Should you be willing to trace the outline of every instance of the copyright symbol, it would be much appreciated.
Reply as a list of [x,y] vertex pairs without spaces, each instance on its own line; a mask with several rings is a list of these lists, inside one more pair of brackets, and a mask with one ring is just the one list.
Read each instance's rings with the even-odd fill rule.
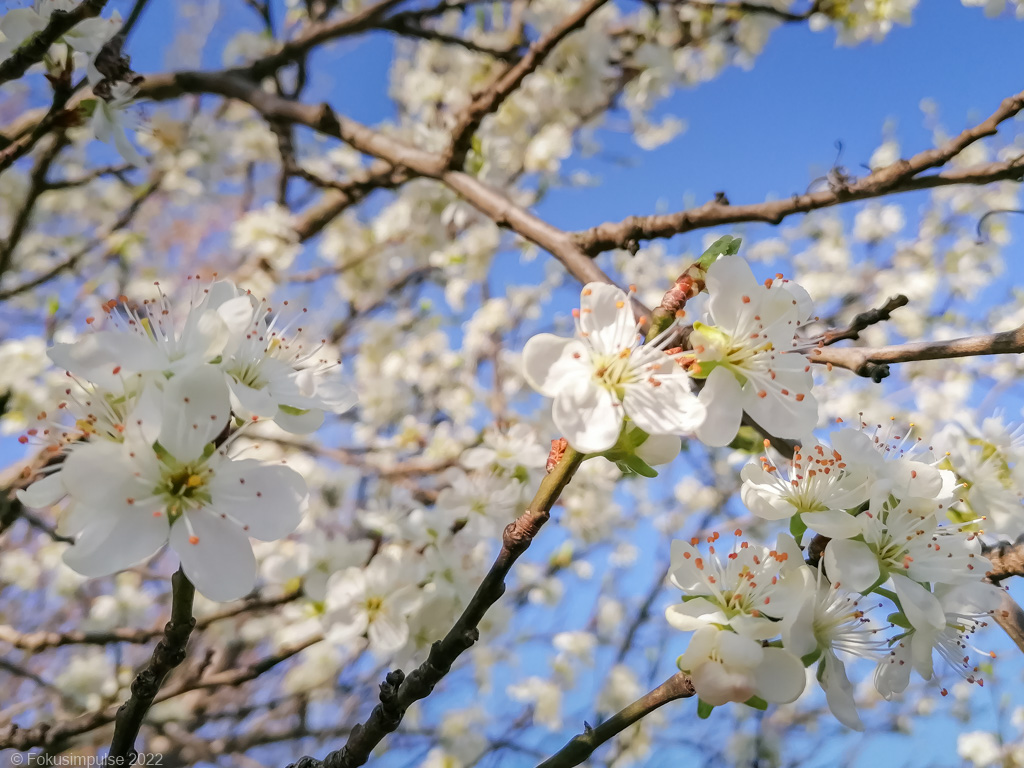
[[24,757],[21,753],[16,753],[11,756],[11,760],[12,764],[16,766],[21,765],[24,761]]

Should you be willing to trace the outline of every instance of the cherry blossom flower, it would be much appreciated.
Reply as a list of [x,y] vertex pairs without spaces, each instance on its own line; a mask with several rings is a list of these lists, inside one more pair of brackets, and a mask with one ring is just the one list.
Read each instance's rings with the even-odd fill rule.
[[181,318],[174,303],[162,291],[157,299],[143,301],[140,307],[130,305],[126,297],[104,304],[107,327],[84,335],[72,343],[57,343],[47,352],[52,361],[72,374],[111,392],[128,390],[141,385],[131,382],[132,378],[160,383],[167,376],[187,372],[218,357],[232,337],[243,333],[252,317],[250,297],[237,295],[237,288],[224,280],[211,285],[190,302],[188,310]]
[[[123,442],[91,441],[73,446],[59,471],[60,489],[71,499],[61,519],[60,532],[76,539],[63,558],[71,568],[88,577],[104,576],[139,564],[168,543],[179,557],[185,573],[202,594],[213,600],[235,600],[250,591],[256,579],[256,563],[248,537],[271,541],[287,536],[299,523],[308,498],[303,477],[286,466],[269,466],[253,459],[229,459],[226,447],[214,445],[229,423],[229,401],[222,375],[211,366],[173,377],[165,386],[158,430],[145,423],[128,424]],[[31,487],[21,499],[26,503],[38,501]],[[53,492],[53,476],[45,479],[47,490]]]
[[415,569],[403,556],[399,548],[385,550],[379,554],[364,568],[351,567],[334,574],[328,581],[324,620],[327,624],[328,640],[349,647],[365,634],[371,651],[380,658],[388,658],[401,649],[410,638],[409,615],[419,607],[421,600]]
[[780,535],[775,550],[741,541],[723,561],[717,556],[714,543],[720,537],[716,534],[709,537],[709,557],[704,557],[692,542],[672,541],[670,582],[686,594],[685,601],[671,606],[666,611],[666,619],[672,626],[683,631],[694,631],[710,624],[730,627],[742,634],[757,640],[770,639],[778,634],[777,620],[797,609],[804,601],[808,587],[799,572],[804,566],[800,551],[792,537],[786,534]]
[[686,650],[676,662],[679,669],[689,674],[699,698],[709,705],[717,706],[730,702],[745,702],[756,696],[768,702],[787,703],[796,700],[803,691],[806,683],[804,667],[798,658],[783,648],[765,647],[758,641],[747,636],[711,625],[696,630]]
[[810,599],[806,600],[797,612],[787,618],[782,631],[784,648],[811,664],[816,657],[819,661],[818,679],[825,692],[830,711],[845,725],[855,730],[864,730],[853,697],[853,686],[847,675],[845,665],[837,652],[849,656],[878,659],[884,648],[884,641],[879,635],[881,628],[869,621],[860,605],[865,598],[842,589],[828,582],[820,567],[812,573],[809,568],[803,570],[803,578],[815,581]]
[[139,91],[139,85],[126,82],[119,81],[112,84],[106,97],[96,97],[90,125],[94,136],[99,141],[112,144],[127,162],[137,167],[145,167],[147,162],[129,138],[129,133],[133,134],[141,127],[141,118],[129,108]]
[[692,393],[690,378],[659,345],[658,340],[642,346],[628,296],[617,287],[592,282],[583,289],[575,339],[560,338],[551,334],[539,334],[528,341],[523,352],[524,375],[528,383],[541,394],[554,399],[552,416],[557,427],[575,449],[585,453],[599,453],[612,448],[619,438],[625,416],[648,434],[690,434],[699,426],[704,416],[704,408]]
[[292,328],[305,312],[296,315],[291,324],[279,326],[280,313],[268,321],[269,308],[265,299],[260,302],[235,288],[237,295],[224,301],[222,306],[232,313],[237,302],[245,301],[248,308],[248,318],[224,346],[218,364],[226,372],[231,392],[244,409],[257,416],[271,418],[282,428],[295,434],[314,432],[324,422],[325,412],[343,413],[356,404],[356,396],[345,380],[339,360],[328,359],[324,350],[326,340],[309,338],[302,326]]
[[741,471],[742,484],[741,497],[744,503],[753,513],[766,520],[784,520],[796,515],[829,510],[847,510],[858,506],[869,497],[869,474],[865,467],[845,461],[845,457],[837,450],[814,441],[806,441],[805,446],[797,446],[793,458],[781,461],[772,461],[767,455],[771,443],[765,439],[766,453],[758,463],[747,464]]
[[687,354],[692,376],[706,380],[698,398],[707,407],[707,417],[697,430],[698,439],[710,446],[724,446],[733,440],[740,426],[744,410],[769,433],[781,437],[804,437],[817,425],[817,404],[811,392],[812,380],[809,363],[803,355],[793,351],[795,332],[809,309],[805,291],[789,283],[769,281],[770,288],[759,284],[745,261],[737,256],[724,256],[714,262],[708,270],[706,280],[709,295],[707,322],[696,322],[689,341],[693,351]]
[[878,664],[874,678],[876,688],[884,698],[889,699],[905,690],[909,682],[911,671],[916,671],[925,681],[933,677],[933,649],[937,651],[959,675],[969,682],[980,682],[979,667],[970,660],[970,636],[979,628],[986,626],[988,617],[997,609],[1003,596],[1002,590],[991,584],[978,581],[966,584],[937,586],[935,596],[942,618],[932,625],[914,624],[892,641],[892,649]]

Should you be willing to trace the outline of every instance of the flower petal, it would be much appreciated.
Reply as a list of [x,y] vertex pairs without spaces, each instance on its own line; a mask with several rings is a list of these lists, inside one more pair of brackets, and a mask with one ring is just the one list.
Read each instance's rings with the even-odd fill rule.
[[85,526],[76,542],[64,552],[63,560],[72,569],[87,577],[105,576],[137,565],[152,556],[168,541],[168,527],[166,517],[154,515],[145,511],[128,508],[115,512],[80,508],[80,512],[88,514],[89,524]]
[[796,700],[803,691],[806,684],[806,676],[802,662],[795,656],[782,648],[768,647],[764,649],[764,659],[755,672],[757,691],[761,698],[774,703],[789,703]]
[[624,348],[631,348],[637,340],[637,330],[631,304],[627,294],[613,285],[595,282],[587,284],[581,291],[581,303],[579,326],[583,336],[594,349],[603,354],[616,354]]
[[253,459],[224,461],[218,465],[210,483],[211,511],[228,515],[248,526],[247,535],[267,542],[280,539],[293,532],[299,523],[308,501],[308,492],[303,477],[289,467],[278,465],[267,465]]
[[187,373],[172,376],[165,388],[163,416],[159,442],[173,457],[182,462],[190,462],[200,457],[206,445],[214,440],[229,423],[230,409],[229,391],[223,373],[214,366],[203,366]]
[[590,379],[575,379],[560,391],[553,404],[552,414],[555,425],[574,449],[583,453],[599,453],[614,446],[621,432],[623,419],[621,406],[614,401],[610,392]]
[[706,406],[706,415],[704,421],[696,430],[697,437],[705,444],[712,447],[721,447],[729,444],[736,436],[742,420],[741,388],[739,383],[729,370],[723,367],[716,367],[707,378],[698,398]]
[[840,585],[849,590],[862,592],[872,586],[879,578],[880,574],[878,561],[874,552],[864,543],[847,539],[833,539],[826,547],[824,556],[826,571],[834,587]]
[[257,574],[256,561],[248,538],[244,531],[235,524],[205,509],[188,511],[176,521],[170,532],[170,546],[179,555],[183,570],[199,592],[209,599],[217,601],[228,601],[240,598],[253,589]]
[[530,386],[538,392],[548,397],[554,397],[574,379],[590,377],[589,354],[586,346],[577,339],[559,337],[552,334],[542,333],[529,339],[523,349],[522,361],[524,378]]

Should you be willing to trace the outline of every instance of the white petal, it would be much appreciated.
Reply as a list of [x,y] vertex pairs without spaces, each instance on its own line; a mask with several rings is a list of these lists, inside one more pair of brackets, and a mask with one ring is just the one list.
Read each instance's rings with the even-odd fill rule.
[[792,654],[781,648],[769,647],[764,649],[764,659],[755,672],[755,678],[757,682],[757,691],[761,698],[774,703],[789,703],[796,700],[803,691],[806,684],[806,677],[803,664]]
[[92,509],[91,522],[83,530],[76,543],[65,551],[63,557],[65,563],[77,572],[89,577],[97,577],[111,574],[137,565],[152,556],[168,541],[168,527],[166,517],[162,516],[156,517],[144,510],[126,510],[116,514]]
[[801,518],[807,526],[817,532],[832,539],[847,539],[855,537],[862,532],[861,526],[855,517],[844,511],[838,510],[824,510],[826,511],[804,513]]
[[268,388],[257,389],[244,384],[229,376],[227,380],[231,393],[237,400],[242,409],[254,415],[265,418],[270,418],[276,414],[278,405]]
[[666,621],[673,627],[683,632],[695,631],[712,624],[720,624],[728,622],[720,607],[703,598],[696,598],[685,602],[671,605],[666,610]]
[[621,406],[615,403],[610,392],[589,379],[576,379],[560,391],[553,404],[552,414],[555,425],[574,449],[583,453],[599,453],[612,447],[620,436],[623,420]]
[[222,372],[214,366],[205,365],[190,372],[173,376],[165,387],[164,409],[159,442],[173,457],[182,462],[190,462],[200,457],[206,445],[214,440],[229,423],[230,408],[229,391]]
[[573,380],[580,378],[590,378],[589,354],[585,345],[577,339],[564,338],[545,333],[534,336],[528,340],[523,350],[522,361],[524,378],[530,386],[538,392],[548,397],[554,397]]
[[629,298],[620,288],[604,283],[589,283],[582,289],[579,325],[581,331],[589,344],[601,353],[614,354],[625,348],[631,348],[636,341],[637,333],[636,324]]
[[33,509],[39,509],[49,507],[55,504],[68,494],[60,477],[60,472],[56,472],[38,480],[26,488],[18,490],[16,495],[19,501],[26,506]]
[[651,434],[635,451],[638,457],[650,466],[658,466],[668,464],[675,460],[681,450],[681,439],[674,435],[665,435]]
[[312,409],[299,413],[291,413],[279,408],[274,416],[275,423],[284,430],[297,435],[309,434],[317,430],[323,424],[325,417],[324,411],[320,409]]
[[248,526],[247,535],[265,541],[273,541],[289,535],[299,523],[308,501],[308,493],[305,482],[301,475],[288,467],[280,465],[266,465],[254,459],[224,461],[217,465],[214,476],[210,482],[211,511],[231,516]]
[[873,551],[864,543],[847,539],[834,539],[827,544],[824,556],[826,572],[834,587],[840,585],[849,590],[862,592],[875,584],[880,575],[878,560]]
[[863,731],[864,726],[859,716],[853,694],[853,688],[845,671],[845,667],[835,654],[828,651],[821,662],[824,666],[821,683],[825,691],[828,704],[831,711],[841,723],[854,730]]
[[916,629],[923,630],[931,629],[938,630],[942,629],[946,624],[945,614],[937,597],[919,583],[901,574],[894,573],[890,576],[904,613],[910,622]]
[[729,444],[735,438],[740,426],[742,418],[741,387],[735,377],[725,367],[716,367],[707,378],[698,398],[706,406],[706,415],[704,421],[696,430],[696,435],[704,444],[714,447],[721,447]]
[[409,625],[403,616],[393,611],[381,610],[369,625],[367,633],[371,650],[380,657],[387,657],[401,649],[409,639]]
[[[170,533],[170,545],[179,556],[185,573],[201,594],[214,601],[228,601],[240,598],[252,590],[256,580],[257,571],[255,558],[247,536],[238,526],[206,510],[189,511],[175,522]],[[192,529],[191,534],[186,523],[186,518]]]
[[[657,356],[663,359],[659,366],[651,369],[650,377],[627,387],[623,400],[623,406],[627,415],[642,429],[650,434],[671,434],[675,435],[690,434],[704,422],[707,407],[691,392],[691,379],[681,372],[677,364],[658,351]],[[649,354],[645,355],[637,353],[636,365],[657,365],[658,359]]]
[[764,289],[757,282],[747,262],[738,256],[719,257],[707,272],[706,283],[709,296],[708,301],[708,310],[715,323],[730,332],[735,330],[734,318],[745,307],[750,305],[742,300],[744,296],[753,299],[759,299]]

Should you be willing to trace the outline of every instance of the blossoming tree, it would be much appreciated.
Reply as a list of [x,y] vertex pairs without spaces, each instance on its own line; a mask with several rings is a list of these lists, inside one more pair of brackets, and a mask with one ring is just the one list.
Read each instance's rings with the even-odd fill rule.
[[[14,765],[65,757],[101,758],[109,764],[338,766],[622,765],[689,760],[749,766],[838,762],[858,740],[901,734],[906,761],[961,759],[975,765],[1023,765],[1024,703],[1013,684],[1022,669],[1024,622],[1011,577],[1024,575],[1024,437],[1017,425],[1024,324],[1009,243],[1024,155],[1011,123],[1024,112],[1024,92],[1008,95],[987,117],[907,154],[890,136],[858,172],[837,166],[795,195],[736,205],[726,196],[672,213],[632,211],[630,195],[611,190],[622,217],[574,231],[546,212],[552,198],[596,181],[572,160],[598,151],[608,126],[621,125],[641,153],[671,142],[684,126],[661,109],[681,87],[712,81],[734,64],[751,66],[779,28],[834,36],[843,47],[878,42],[914,20],[916,0],[574,1],[260,0],[176,5],[96,0],[10,2],[0,18],[0,419],[7,462],[0,507],[0,753]],[[382,51],[391,112],[361,123],[337,99],[337,80],[365,74]],[[1007,26],[1024,2],[962,0]],[[165,72],[140,67],[171,34]],[[913,214],[918,232],[899,239]]]

